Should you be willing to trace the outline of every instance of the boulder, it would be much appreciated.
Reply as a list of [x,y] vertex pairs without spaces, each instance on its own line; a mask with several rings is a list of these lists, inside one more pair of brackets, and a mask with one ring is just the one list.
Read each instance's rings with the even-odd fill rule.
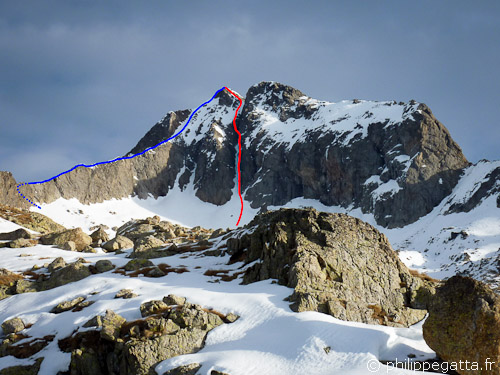
[[109,237],[105,230],[101,227],[100,227],[95,231],[90,235],[90,236],[92,240],[92,244],[95,246],[99,246],[103,243],[109,241]]
[[[425,306],[434,289],[434,283],[412,275],[392,249],[386,237],[369,224],[347,215],[323,213],[312,209],[283,209],[260,214],[242,230],[242,236],[237,232],[227,240],[228,251],[232,254],[232,261],[243,259],[248,263],[260,260],[245,271],[243,282],[248,283],[275,277],[280,284],[293,288],[294,292],[289,298],[293,311],[319,311],[344,320],[401,327],[407,327],[423,319],[426,314]],[[245,230],[252,227],[252,231]]]
[[184,305],[185,301],[186,303],[186,299],[187,298],[178,296],[171,294],[169,294],[169,295],[163,298],[163,302],[168,305],[170,306],[173,305]]
[[138,295],[134,293],[131,289],[121,289],[115,296],[114,298],[118,298],[129,299],[137,297]]
[[96,262],[95,267],[98,273],[101,273],[109,271],[115,268],[115,266],[108,260],[100,260]]
[[0,233],[0,240],[6,240],[11,241],[21,239],[29,239],[31,238],[31,234],[27,230],[23,228],[18,229],[11,232],[4,233]]
[[150,267],[154,266],[154,265],[150,260],[146,259],[134,259],[127,262],[127,263],[124,267],[125,271],[133,271],[141,269],[141,268]]
[[120,334],[120,330],[121,326],[125,323],[126,319],[117,314],[111,310],[107,310],[104,317],[102,319],[102,329],[100,335],[102,339],[110,341],[114,341],[118,338]]
[[4,334],[7,335],[13,333],[17,333],[25,329],[25,324],[21,318],[17,317],[10,319],[3,322],[1,326]]
[[131,257],[143,258],[147,258],[153,255],[154,251],[160,249],[165,246],[163,241],[151,235],[146,235],[148,236],[141,237],[136,240],[134,244],[134,250],[131,255]]
[[46,290],[50,289],[67,284],[71,282],[78,281],[82,279],[91,275],[89,268],[84,264],[85,260],[81,258],[76,261],[62,268],[56,270],[51,274],[49,279],[41,282],[41,289]]
[[14,248],[20,248],[31,247],[35,246],[38,242],[37,240],[23,238],[19,238],[19,239],[14,240],[9,243],[9,247]]
[[72,309],[83,302],[85,299],[85,297],[78,297],[71,300],[62,302],[57,305],[53,308],[52,308],[50,312],[56,314],[57,314],[68,311]]
[[197,363],[193,363],[191,364],[185,365],[174,368],[163,373],[163,375],[195,375],[197,374],[199,369],[202,367],[201,364]]
[[[59,247],[63,250],[72,251],[77,251],[76,243],[73,241],[68,241],[66,242]],[[85,248],[80,251],[82,251],[86,249],[86,246]]]
[[75,243],[76,249],[78,251],[83,251],[86,247],[91,245],[92,241],[91,237],[83,232],[81,228],[77,228],[49,234],[41,237],[40,240],[42,244],[49,245],[54,245],[62,248],[67,242],[71,241]]
[[126,237],[119,235],[118,234],[115,238],[103,244],[102,248],[108,251],[114,251],[132,248],[134,247],[134,245],[133,241]]
[[168,311],[170,310],[169,305],[168,305],[162,301],[158,300],[153,300],[144,303],[140,305],[141,316],[144,317],[157,314],[162,312],[164,311]]
[[[423,326],[423,335],[426,342],[443,361],[458,363],[462,361],[474,362],[483,367],[483,371],[469,371],[457,369],[458,373],[464,375],[480,374],[485,375],[500,375],[500,369],[500,309],[500,297],[496,294],[485,284],[468,277],[454,276],[438,289],[429,307],[429,315]],[[497,365],[486,366],[487,361],[494,361]]]
[[30,365],[18,365],[4,368],[0,370],[0,375],[37,375],[39,372],[41,364],[45,358],[41,357],[36,359],[34,363]]
[[66,266],[66,263],[64,259],[65,258],[59,257],[55,259],[49,264],[47,268],[50,273],[51,273],[58,269],[62,268]]

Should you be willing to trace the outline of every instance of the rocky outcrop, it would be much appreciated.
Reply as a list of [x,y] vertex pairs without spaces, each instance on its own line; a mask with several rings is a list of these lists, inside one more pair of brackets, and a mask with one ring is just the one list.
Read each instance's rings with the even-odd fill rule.
[[19,239],[30,239],[31,237],[31,233],[26,230],[22,228],[21,228],[14,231],[5,233],[0,233],[0,240],[9,240],[11,241]]
[[[315,199],[326,205],[359,208],[366,213],[373,213],[379,225],[389,227],[403,226],[428,213],[451,192],[464,168],[469,165],[460,148],[426,105],[412,101],[408,103],[355,101],[329,103],[312,99],[292,87],[274,82],[263,82],[249,88],[237,125],[242,134],[242,190],[251,206],[264,210],[269,206],[282,205],[297,197]],[[187,128],[179,136],[140,156],[91,168],[79,168],[48,183],[22,186],[23,192],[37,202],[51,202],[59,198],[76,198],[85,204],[134,195],[140,198],[166,196],[174,187],[183,190],[190,184],[199,200],[219,205],[227,203],[234,194],[236,175],[236,157],[237,137],[232,124],[233,115],[239,103],[231,94],[222,90],[215,99],[197,112]],[[127,155],[140,153],[180,132],[192,111],[173,111],[154,126]]]
[[[0,205],[0,217],[24,227],[40,233],[45,234],[58,231],[62,231],[66,229],[65,227],[55,222],[51,219],[39,213],[26,211],[15,207]],[[0,192],[2,189],[0,184],[0,186]]]
[[25,329],[25,324],[21,318],[17,317],[16,317],[2,323],[1,327],[3,331],[4,334],[7,335],[13,333],[17,333]]
[[132,248],[134,245],[133,241],[126,237],[125,236],[117,235],[116,237],[102,245],[102,248],[108,251],[114,251]]
[[232,256],[232,261],[243,260],[247,263],[258,261],[246,271],[243,280],[247,283],[273,278],[283,285],[294,288],[294,293],[289,297],[293,311],[317,311],[329,314],[339,319],[392,326],[409,326],[425,318],[427,302],[434,289],[434,283],[413,275],[399,259],[385,236],[368,224],[347,215],[322,213],[315,210],[282,209],[259,215],[243,229],[227,240],[228,251]]
[[0,171],[0,205],[12,206],[26,209],[31,205],[19,195],[17,191],[17,186],[18,184],[10,172]]
[[[487,375],[496,375],[500,374],[500,327],[500,297],[483,283],[467,277],[455,276],[447,280],[442,287],[438,288],[429,309],[429,315],[423,326],[423,335],[426,342],[444,361],[458,363],[462,361],[473,362],[482,367],[483,371],[477,369],[469,370],[473,367],[457,369],[458,373],[464,375],[482,374]],[[494,363],[493,366],[486,366],[487,360]]]
[[[174,356],[196,352],[203,347],[205,338],[208,332],[218,326],[225,323],[225,316],[221,314],[190,303],[185,303],[175,308],[161,301],[150,301],[140,306],[145,318],[129,322],[112,311],[107,311],[104,317],[97,316],[85,324],[85,327],[100,327],[100,331],[89,331],[77,333],[73,336],[59,341],[59,346],[63,351],[71,352],[70,374],[75,375],[118,374],[123,375],[143,375],[155,373],[153,368],[160,362]],[[151,309],[151,306],[161,306],[157,309]],[[180,300],[178,296],[174,299]]]

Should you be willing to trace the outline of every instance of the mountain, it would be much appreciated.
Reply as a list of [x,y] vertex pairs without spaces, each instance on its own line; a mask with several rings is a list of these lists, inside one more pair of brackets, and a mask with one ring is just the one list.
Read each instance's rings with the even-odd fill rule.
[[[426,105],[418,103],[375,102],[356,100],[331,103],[312,99],[294,88],[273,82],[263,82],[249,88],[237,124],[243,138],[241,170],[242,191],[245,200],[252,209],[265,210],[271,206],[281,206],[298,197],[317,200],[324,205],[348,208],[360,208],[363,213],[372,213],[379,225],[390,228],[404,226],[427,214],[451,193],[464,169],[469,163],[446,129],[434,116]],[[235,194],[237,139],[231,122],[239,100],[222,90],[213,101],[199,110],[181,135],[142,156],[92,168],[80,168],[41,185],[23,186],[23,193],[36,202],[49,203],[59,198],[75,198],[86,204],[134,195],[140,198],[167,196],[173,188],[183,191],[191,184],[197,199],[220,206],[228,203]],[[128,154],[138,153],[170,137],[184,125],[192,111],[184,110],[169,113],[146,134]]]

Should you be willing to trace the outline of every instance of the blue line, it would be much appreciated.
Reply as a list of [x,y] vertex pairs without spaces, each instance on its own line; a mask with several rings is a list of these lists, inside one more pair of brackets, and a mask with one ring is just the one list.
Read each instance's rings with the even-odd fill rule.
[[99,162],[89,165],[83,164],[79,164],[68,170],[48,179],[41,181],[30,182],[21,184],[17,186],[19,194],[25,199],[37,207],[42,208],[32,202],[27,198],[19,191],[19,187],[24,185],[28,185],[41,184],[48,182],[57,178],[74,170],[79,167],[91,168],[97,166],[97,165],[108,164],[121,160],[132,159],[158,147],[163,144],[175,138],[183,132],[189,123],[196,112],[201,108],[207,104],[214,100],[218,93],[224,90],[227,87],[222,87],[221,89],[217,90],[210,100],[206,101],[195,109],[191,114],[188,119],[186,123],[180,131],[169,138],[155,145],[150,147],[139,153],[129,156],[122,157],[116,158],[112,160],[107,161]]

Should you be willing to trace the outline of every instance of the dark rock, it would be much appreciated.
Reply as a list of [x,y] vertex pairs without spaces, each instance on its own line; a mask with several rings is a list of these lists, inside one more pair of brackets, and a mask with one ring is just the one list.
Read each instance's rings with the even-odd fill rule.
[[178,296],[171,294],[169,294],[169,295],[163,298],[163,302],[168,305],[170,306],[175,305],[184,305],[185,301],[186,303],[186,299],[187,298]]
[[31,239],[31,233],[26,230],[22,228],[20,228],[16,230],[11,232],[5,233],[0,233],[0,240],[9,240],[11,241],[19,239]]
[[71,300],[62,302],[55,306],[50,312],[56,314],[57,314],[68,311],[85,301],[85,297],[78,297]]
[[169,311],[170,309],[168,305],[162,301],[158,300],[154,300],[143,303],[140,307],[141,315],[143,317],[144,317],[157,314],[162,312],[165,311]]
[[180,366],[170,370],[166,371],[163,375],[195,375],[199,372],[198,371],[202,366],[198,363],[192,363],[192,364]]
[[21,238],[10,242],[9,245],[9,247],[14,248],[20,248],[31,247],[35,246],[38,242],[37,240],[28,239],[22,238]]
[[133,259],[128,262],[123,268],[127,271],[133,271],[141,269],[141,268],[150,267],[154,266],[154,265],[150,260],[146,259]]
[[91,273],[87,266],[85,266],[83,258],[72,263],[62,268],[55,270],[51,275],[49,279],[41,283],[41,289],[46,290],[54,288],[60,286],[65,285],[71,282],[78,281],[82,279],[91,275]]
[[33,364],[29,365],[21,365],[4,368],[0,370],[0,375],[37,375],[39,372],[42,361],[43,362],[44,358],[42,356],[41,358],[37,358]]
[[[440,358],[449,363],[464,361],[475,362],[483,367],[487,359],[495,361],[500,357],[500,297],[496,294],[485,284],[468,277],[454,276],[438,289],[429,307],[429,315],[423,326],[423,335],[426,342],[436,353]],[[459,374],[473,374],[496,375],[500,374],[500,367],[494,364],[494,368],[483,368],[483,372],[473,371],[458,371]]]
[[134,250],[130,257],[147,258],[151,256],[151,255],[155,250],[159,250],[165,246],[164,242],[151,235],[147,235],[139,238],[135,241],[134,246]]
[[92,240],[92,244],[95,246],[99,246],[103,243],[109,241],[109,237],[105,230],[101,227],[98,227],[100,228],[93,232],[90,236]]
[[131,289],[121,289],[115,296],[114,298],[118,298],[129,299],[137,297],[138,295],[134,293],[133,292]]
[[109,271],[115,268],[115,266],[108,260],[100,260],[96,262],[95,267],[98,273],[101,273]]
[[54,272],[55,270],[60,269],[66,266],[67,265],[63,257],[58,257],[51,262],[47,268],[50,273]]

